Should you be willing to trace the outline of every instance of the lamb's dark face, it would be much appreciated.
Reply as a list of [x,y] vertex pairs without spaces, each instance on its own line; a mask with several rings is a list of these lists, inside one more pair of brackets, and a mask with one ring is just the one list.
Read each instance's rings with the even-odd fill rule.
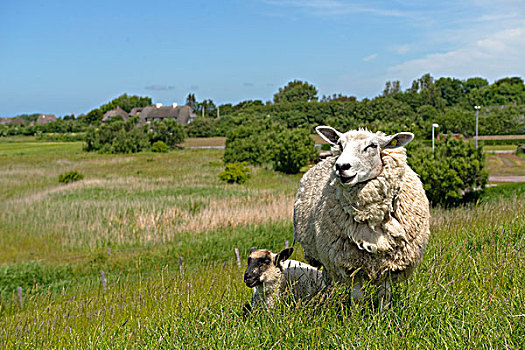
[[264,249],[259,250],[253,249],[248,258],[248,266],[244,274],[244,282],[249,288],[254,287],[263,283],[279,281],[279,275],[280,277],[283,262],[291,256],[293,252],[293,248],[287,248],[276,254],[275,254],[268,250]]
[[272,253],[267,250],[256,250],[251,252],[248,258],[248,266],[244,274],[244,280],[245,284],[249,287],[253,287],[266,281],[268,278],[267,274],[272,272],[272,268],[276,268],[273,263]]
[[336,146],[339,154],[334,166],[334,171],[340,182],[344,186],[353,186],[360,182],[364,182],[377,177],[381,173],[382,169],[381,150],[388,148],[395,148],[403,146],[409,143],[413,138],[413,133],[400,133],[390,136],[380,133],[375,133],[365,130],[352,130],[344,134],[330,127],[324,126],[319,126],[316,129],[320,136],[331,144]]

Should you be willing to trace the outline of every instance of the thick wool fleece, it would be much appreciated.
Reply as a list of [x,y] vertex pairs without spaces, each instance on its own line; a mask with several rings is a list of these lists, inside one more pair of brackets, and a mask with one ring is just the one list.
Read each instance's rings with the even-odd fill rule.
[[[383,169],[378,177],[350,188],[342,186],[332,170],[337,157],[331,157],[316,165],[303,176],[296,198],[294,213],[295,239],[303,246],[306,260],[314,266],[322,265],[334,280],[348,283],[351,279],[370,280],[378,284],[390,277],[394,283],[406,280],[421,261],[429,236],[429,221],[430,217],[428,201],[418,176],[406,163],[406,152],[404,148],[382,150],[381,154]],[[377,252],[373,253],[358,248],[357,242],[364,242],[377,246]]]

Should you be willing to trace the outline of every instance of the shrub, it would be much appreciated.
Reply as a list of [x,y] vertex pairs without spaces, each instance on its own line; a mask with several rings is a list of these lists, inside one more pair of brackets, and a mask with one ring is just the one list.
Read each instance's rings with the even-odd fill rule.
[[167,145],[162,141],[158,141],[152,144],[152,151],[155,152],[165,153],[168,152],[169,149]]
[[268,166],[276,170],[291,174],[299,172],[300,168],[315,158],[318,152],[308,130],[299,128],[295,129],[287,129],[276,123],[274,123],[267,119],[257,119],[248,124],[239,126],[231,131],[227,134],[226,145],[224,156],[225,163],[242,162],[247,162],[251,164]]
[[189,137],[209,137],[218,136],[217,125],[217,121],[215,119],[199,117],[184,127]]
[[419,174],[427,195],[431,203],[447,206],[460,204],[467,199],[473,199],[475,193],[480,194],[488,180],[488,174],[485,168],[485,157],[480,146],[477,150],[473,141],[466,142],[462,139],[448,138],[444,140],[436,142],[434,155],[430,148],[415,144],[410,147],[408,162],[411,167]]
[[318,154],[318,152],[313,139],[307,129],[294,129],[296,130],[284,129],[278,136],[277,142],[274,148],[274,169],[285,173],[292,174],[298,173],[302,167],[315,159]]
[[220,180],[229,183],[235,183],[242,184],[251,177],[250,168],[248,167],[246,162],[237,162],[235,163],[230,163],[226,164],[225,170],[218,175]]
[[185,133],[182,125],[175,120],[156,121],[143,127],[136,127],[137,118],[134,117],[125,122],[121,121],[113,122],[96,127],[89,128],[86,134],[84,150],[89,151],[97,151],[103,153],[135,153],[150,149],[152,143],[161,141],[170,148],[175,148],[177,144],[183,142],[185,137]]
[[78,181],[83,179],[84,177],[82,174],[77,171],[70,171],[60,175],[59,174],[58,181],[61,183],[67,184],[68,183]]
[[168,119],[161,121],[155,121],[150,124],[144,125],[144,130],[148,137],[151,144],[160,141],[164,142],[168,147],[172,149],[177,147],[177,145],[183,142],[186,136],[185,130],[181,124],[177,121],[173,119]]
[[271,164],[273,155],[272,146],[280,128],[279,126],[266,119],[256,119],[232,129],[227,135],[226,140],[226,146],[224,156],[224,163],[244,162],[244,161],[254,165],[266,165]]
[[133,153],[142,151],[150,147],[147,136],[144,133],[142,129],[135,127],[137,119],[135,118],[130,118],[127,122],[118,121],[96,127],[90,127],[86,133],[84,150],[89,151],[97,151],[103,153]]

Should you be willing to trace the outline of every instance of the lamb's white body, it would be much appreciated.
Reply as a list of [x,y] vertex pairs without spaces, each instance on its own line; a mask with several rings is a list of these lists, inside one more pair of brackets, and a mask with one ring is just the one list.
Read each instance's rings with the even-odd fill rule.
[[[325,279],[353,285],[355,296],[359,298],[362,285],[366,280],[381,285],[387,281],[400,282],[408,278],[421,261],[429,236],[429,205],[422,185],[417,174],[406,164],[406,152],[404,148],[380,149],[380,174],[371,179],[344,187],[334,169],[339,154],[322,161],[307,172],[301,180],[294,207],[294,218],[295,238],[304,248],[306,260],[314,266],[324,266]],[[372,133],[360,130],[351,135],[362,133]],[[353,176],[342,176],[347,180]],[[345,169],[339,165],[338,171]]]
[[278,269],[271,271],[271,277],[267,277],[266,281],[257,285],[253,288],[252,307],[255,308],[263,305],[269,308],[272,308],[285,290],[289,290],[297,299],[308,299],[320,292],[325,287],[325,283],[321,271],[305,263],[294,260],[288,260],[283,263],[282,270]]

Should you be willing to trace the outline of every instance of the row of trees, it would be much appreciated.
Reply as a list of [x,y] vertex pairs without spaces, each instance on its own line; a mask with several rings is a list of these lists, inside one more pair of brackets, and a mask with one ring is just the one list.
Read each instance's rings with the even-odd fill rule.
[[[191,93],[187,96],[186,104],[192,107],[199,117],[185,129],[189,137],[226,136],[229,130],[253,118],[270,117],[273,121],[289,128],[301,127],[311,129],[320,124],[327,124],[343,130],[359,127],[365,127],[387,131],[411,130],[419,137],[430,138],[431,123],[439,123],[441,133],[460,133],[468,137],[473,135],[475,131],[474,105],[482,106],[479,116],[480,134],[508,134],[525,133],[525,85],[522,78],[512,77],[501,79],[490,85],[486,79],[476,77],[463,80],[452,78],[440,78],[436,80],[428,73],[415,80],[409,88],[402,92],[399,81],[386,82],[384,92],[375,98],[358,101],[355,97],[336,94],[319,98],[317,88],[309,83],[296,80],[290,82],[275,93],[272,101],[250,100],[233,105],[225,104],[218,106],[211,100],[197,101],[195,94]],[[32,134],[51,132],[73,132],[84,131],[91,125],[99,125],[105,112],[119,106],[128,113],[132,108],[152,105],[151,98],[124,94],[80,117],[65,116],[55,123],[40,125],[28,126],[30,122],[36,120],[38,114],[19,116],[26,121],[22,124],[0,126],[0,135]]]
[[187,130],[189,136],[224,136],[233,128],[252,118],[268,117],[280,124],[289,128],[302,127],[312,130],[316,125],[327,124],[343,130],[360,127],[391,132],[402,130],[410,130],[420,138],[431,138],[431,123],[439,123],[441,133],[460,133],[467,137],[473,136],[475,132],[475,114],[473,106],[478,105],[482,106],[479,115],[479,132],[486,135],[503,134],[525,134],[525,85],[522,79],[518,77],[500,79],[493,84],[482,78],[471,78],[464,80],[452,78],[442,78],[435,80],[428,73],[413,82],[411,87],[402,92],[399,81],[387,82],[383,94],[371,100],[365,99],[358,101],[355,97],[341,95],[323,96],[318,102],[317,89],[307,82],[293,81],[282,88],[274,95],[273,102],[251,101],[244,101],[236,105],[220,105],[221,118],[217,120],[215,112],[204,118],[199,118]]

